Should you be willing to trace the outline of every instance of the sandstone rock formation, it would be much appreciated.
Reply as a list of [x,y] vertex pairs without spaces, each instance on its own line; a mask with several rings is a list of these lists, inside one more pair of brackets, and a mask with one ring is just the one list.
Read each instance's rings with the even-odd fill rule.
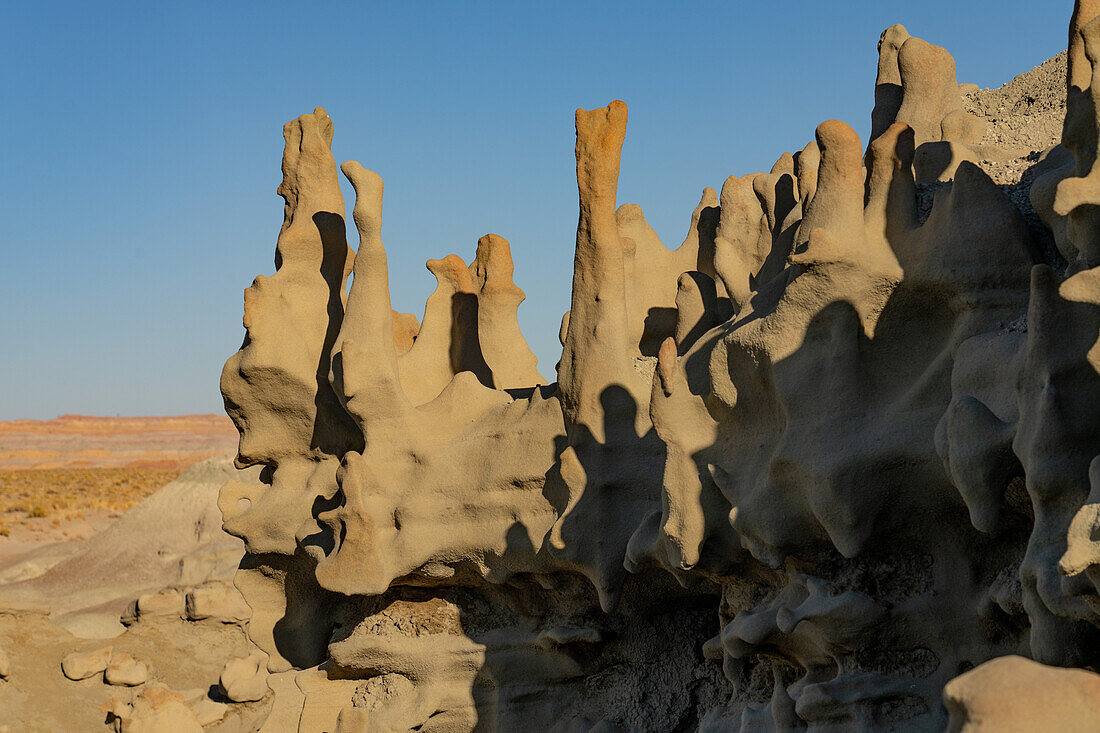
[[235,702],[245,702],[261,700],[268,692],[266,664],[266,655],[261,652],[256,652],[245,658],[232,660],[227,663],[220,677],[219,686],[228,699]]
[[[1097,164],[1100,86],[1090,83],[1100,52],[1100,3],[1080,1],[1071,21],[1067,109],[1061,146],[1037,152],[998,148],[948,52],[893,26],[882,35],[870,141],[837,119],[823,122],[803,149],[781,155],[770,172],[728,178],[719,193],[705,188],[684,244],[665,249],[636,205],[615,206],[628,109],[622,102],[575,114],[579,213],[570,311],[563,320],[557,380],[547,385],[519,329],[509,243],[495,233],[482,237],[470,265],[454,254],[426,263],[438,282],[420,322],[391,308],[382,223],[383,180],[354,161],[339,166],[355,189],[356,250],[348,242],[329,117],[321,107],[285,125],[282,194],[286,204],[272,277],[259,277],[245,293],[245,342],[221,374],[226,407],[240,432],[238,466],[263,466],[259,485],[230,480],[219,497],[226,531],[245,540],[246,554],[234,581],[252,609],[248,635],[262,653],[228,667],[222,683],[230,698],[256,700],[274,690],[269,729],[364,731],[554,730],[942,730],[964,708],[982,717],[1030,671],[982,667],[944,688],[953,678],[993,658],[1019,654],[1056,667],[1100,663],[1100,174]],[[1021,158],[1034,161],[1020,180],[995,183],[983,169]]]
[[181,733],[199,733],[203,728],[185,703],[181,695],[162,686],[156,685],[145,688],[129,704],[116,698],[103,707],[112,726],[117,733],[166,733],[170,731]]
[[147,665],[124,652],[113,654],[104,672],[104,681],[111,685],[132,687],[144,684],[149,678],[149,671]]
[[969,733],[1056,730],[1065,733],[1083,733],[1100,730],[1100,676],[1083,670],[1048,667],[1017,656],[1008,656],[993,660],[951,681],[945,688],[944,699],[951,716],[948,730],[952,733]]

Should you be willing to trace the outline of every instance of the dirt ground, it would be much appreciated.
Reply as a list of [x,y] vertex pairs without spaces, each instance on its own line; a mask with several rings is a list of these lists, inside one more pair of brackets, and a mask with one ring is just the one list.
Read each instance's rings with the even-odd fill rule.
[[8,545],[88,538],[104,524],[124,512],[180,475],[182,469],[105,468],[68,468],[55,469],[0,470],[0,555],[8,554]]
[[212,456],[235,451],[237,434],[227,416],[210,414],[167,417],[98,417],[67,415],[47,421],[21,420],[0,422],[0,559],[19,554],[39,545],[90,538],[152,493],[177,478],[185,469]]

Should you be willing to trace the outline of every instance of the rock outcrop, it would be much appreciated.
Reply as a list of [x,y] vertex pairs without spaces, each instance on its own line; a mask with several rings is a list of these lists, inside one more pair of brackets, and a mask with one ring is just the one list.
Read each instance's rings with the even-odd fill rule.
[[160,685],[152,685],[142,690],[129,704],[116,698],[104,706],[103,712],[107,713],[109,724],[119,733],[199,733],[204,729],[195,716],[185,704],[181,695]]
[[1100,707],[1096,703],[1100,696],[1100,675],[1082,670],[1049,667],[1015,655],[995,659],[952,680],[945,688],[944,701],[950,713],[949,732],[954,733],[1020,733],[1045,730],[1078,733],[1100,730]]
[[[519,329],[509,242],[494,233],[480,238],[471,264],[454,254],[426,263],[438,282],[421,319],[392,311],[382,234],[383,180],[354,161],[339,166],[354,188],[358,248],[349,247],[330,118],[321,107],[286,124],[281,193],[286,202],[273,276],[258,278],[245,294],[245,342],[221,374],[226,407],[241,434],[237,467],[262,466],[261,483],[228,482],[219,499],[226,531],[244,539],[246,554],[234,581],[251,608],[248,635],[262,653],[228,666],[221,683],[231,700],[258,700],[274,689],[271,728],[296,721],[301,731],[630,730],[941,730],[961,714],[983,717],[1035,671],[991,659],[1019,654],[1053,666],[1096,666],[1100,653],[1100,174],[1097,165],[1100,87],[1091,82],[1100,51],[1100,3],[1079,1],[1071,22],[1062,144],[1041,152],[999,148],[975,88],[958,84],[951,54],[892,25],[882,36],[870,141],[837,119],[823,122],[803,149],[781,155],[770,172],[728,178],[719,192],[705,188],[683,245],[667,250],[634,205],[615,206],[628,109],[621,101],[575,114],[579,208],[571,308],[563,320],[556,382],[546,383]],[[185,612],[237,619],[232,603],[195,589]],[[1017,181],[993,181],[985,170],[1016,160],[1033,161]],[[177,598],[145,600],[149,613],[176,613]]]

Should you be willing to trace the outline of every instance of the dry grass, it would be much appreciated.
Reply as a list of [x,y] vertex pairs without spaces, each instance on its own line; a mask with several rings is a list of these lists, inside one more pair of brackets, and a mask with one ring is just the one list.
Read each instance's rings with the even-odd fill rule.
[[82,519],[85,512],[98,511],[121,512],[130,508],[181,474],[181,469],[129,468],[87,468],[8,470],[0,470],[0,537],[10,533],[9,526],[17,522],[25,523],[31,518],[50,518],[56,526],[62,520]]

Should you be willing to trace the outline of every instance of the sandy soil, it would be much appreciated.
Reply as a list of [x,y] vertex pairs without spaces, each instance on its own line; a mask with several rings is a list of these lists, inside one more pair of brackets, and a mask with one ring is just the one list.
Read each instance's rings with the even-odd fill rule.
[[[105,500],[137,503],[128,511],[87,509],[82,518],[32,517],[22,521],[48,531],[25,530],[22,523],[0,541],[0,713],[0,727],[13,722],[13,730],[71,731],[106,730],[106,709],[118,709],[150,686],[162,685],[173,691],[209,732],[238,733],[257,730],[271,705],[270,695],[262,701],[230,703],[217,687],[226,662],[254,652],[243,630],[248,608],[231,583],[243,551],[240,540],[224,534],[216,501],[219,488],[228,480],[255,481],[258,470],[234,471],[230,453],[196,463],[164,487],[149,487],[124,483],[93,486],[84,497],[78,483],[50,496],[68,497],[76,506]],[[68,679],[61,667],[66,656],[110,647],[111,659],[128,654],[144,667],[143,681],[131,687],[98,672],[83,680]],[[33,483],[33,474],[56,475],[70,470],[77,477],[97,473],[118,478],[144,469],[83,469],[10,471]],[[149,608],[138,605],[137,599],[153,596],[171,601]],[[50,543],[50,529],[71,534],[68,539]],[[203,594],[206,606],[192,605],[192,594]],[[177,730],[163,725],[155,730]]]

